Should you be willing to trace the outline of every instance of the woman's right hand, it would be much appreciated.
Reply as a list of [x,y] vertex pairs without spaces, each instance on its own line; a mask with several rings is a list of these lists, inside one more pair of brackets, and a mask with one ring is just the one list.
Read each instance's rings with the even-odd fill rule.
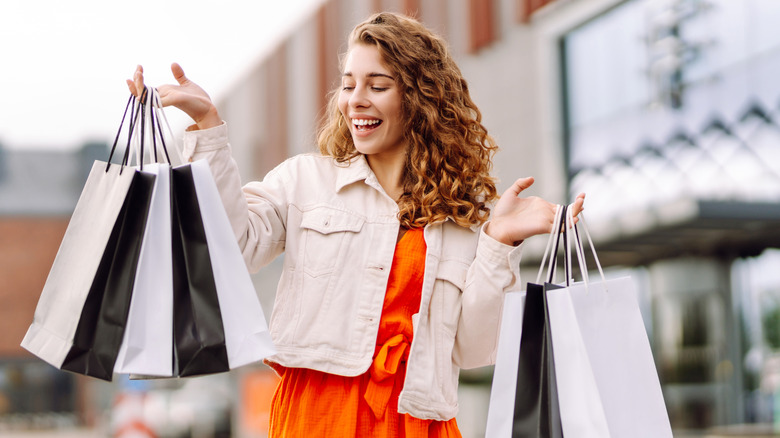
[[[170,68],[179,85],[168,84],[157,87],[163,106],[173,106],[183,111],[193,119],[199,129],[206,129],[217,126],[223,123],[215,107],[207,93],[200,87],[185,76],[182,68],[176,63],[173,63]],[[138,65],[132,79],[127,80],[128,87],[133,95],[139,98],[144,88],[143,67]]]

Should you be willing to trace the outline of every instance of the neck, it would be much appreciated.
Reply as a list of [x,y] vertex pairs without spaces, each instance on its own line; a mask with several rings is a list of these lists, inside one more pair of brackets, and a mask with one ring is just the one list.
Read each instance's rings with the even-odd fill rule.
[[393,200],[397,201],[403,193],[403,187],[402,183],[405,164],[405,152],[388,155],[378,154],[372,154],[366,155],[367,162],[376,176],[379,183],[385,191]]

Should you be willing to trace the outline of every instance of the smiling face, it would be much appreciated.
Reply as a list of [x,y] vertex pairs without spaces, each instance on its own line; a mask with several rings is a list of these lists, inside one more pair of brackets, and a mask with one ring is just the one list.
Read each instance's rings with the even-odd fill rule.
[[350,130],[355,147],[360,153],[377,158],[385,156],[397,156],[406,152],[403,126],[401,92],[392,73],[383,63],[378,48],[364,44],[355,44],[348,52],[342,77],[342,86],[339,96],[338,106]]

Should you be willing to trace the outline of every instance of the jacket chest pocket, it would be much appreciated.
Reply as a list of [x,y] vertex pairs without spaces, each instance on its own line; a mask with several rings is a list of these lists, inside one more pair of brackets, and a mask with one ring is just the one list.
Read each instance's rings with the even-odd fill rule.
[[304,272],[311,276],[319,276],[331,273],[339,264],[344,262],[350,244],[358,232],[362,229],[364,222],[362,217],[339,210],[323,207],[307,211],[302,214],[301,228],[303,233],[303,243],[301,247]]

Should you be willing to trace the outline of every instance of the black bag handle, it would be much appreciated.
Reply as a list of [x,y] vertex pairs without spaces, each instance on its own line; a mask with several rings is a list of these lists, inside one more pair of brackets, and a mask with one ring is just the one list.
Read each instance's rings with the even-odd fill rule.
[[[562,238],[564,243],[564,248],[566,247],[568,230],[565,224],[565,219],[568,206],[564,204],[561,208],[561,213],[559,218],[554,225],[552,232],[558,234],[555,238],[553,251],[550,256],[551,258],[551,267],[548,271],[548,283],[553,283],[554,279],[555,267],[558,261],[558,256],[559,246]],[[568,286],[569,268],[564,262],[564,266],[567,284]]]
[[[128,164],[129,160],[129,156],[133,134],[137,125],[139,114],[145,114],[143,102],[147,95],[148,90],[145,86],[140,100],[131,94],[126,105],[118,130],[113,143],[105,171],[108,172],[112,163],[111,162],[116,151],[117,144],[126,120],[128,110],[130,110],[130,120],[128,121],[127,138],[124,154],[121,163],[120,175]],[[142,119],[141,126],[142,133],[140,143],[141,156],[143,156],[143,150],[144,146],[143,139],[143,131],[144,123]],[[142,170],[143,163],[139,163]]]
[[150,111],[151,115],[151,121],[152,137],[154,153],[154,158],[155,162],[159,162],[157,144],[157,135],[159,135],[160,143],[164,153],[166,161],[170,165],[172,165],[165,140],[165,137],[162,128],[161,118],[157,113],[158,109],[161,113],[163,109],[159,94],[155,88],[152,88]]
[[[123,115],[112,146],[106,168],[107,173],[109,169],[111,164],[112,157],[113,158],[120,135],[126,119],[127,113],[129,108],[134,108],[136,99],[132,93],[128,99]],[[133,117],[133,113],[131,109],[131,120]]]
[[[159,162],[158,141],[164,153],[165,162],[172,165],[165,138],[161,120],[165,115],[160,116],[156,111],[162,111],[162,106],[159,94],[155,88],[150,88],[145,86],[140,99],[133,95],[129,97],[113,142],[106,167],[106,173],[110,168],[123,128],[127,125],[127,137],[124,153],[120,163],[123,168],[129,165],[132,146],[133,136],[137,129],[140,129],[139,148],[139,169],[143,170],[143,158],[145,154],[147,125],[150,130],[152,152],[155,162]],[[129,120],[127,116],[129,110],[130,114]],[[147,120],[147,111],[149,115]]]

